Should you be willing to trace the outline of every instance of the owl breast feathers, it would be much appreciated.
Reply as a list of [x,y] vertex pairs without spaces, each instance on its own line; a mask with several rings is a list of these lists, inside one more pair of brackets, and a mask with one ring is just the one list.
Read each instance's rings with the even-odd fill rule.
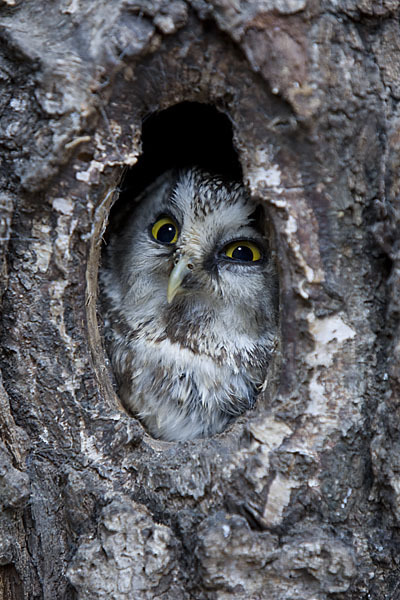
[[168,171],[143,192],[121,234],[115,235],[105,249],[100,279],[105,312],[106,341],[121,400],[126,408],[141,420],[152,436],[170,441],[186,440],[209,436],[224,430],[233,419],[254,405],[256,397],[265,380],[276,333],[276,277],[263,227],[262,209],[253,202],[241,184],[228,182],[195,168],[178,172]]

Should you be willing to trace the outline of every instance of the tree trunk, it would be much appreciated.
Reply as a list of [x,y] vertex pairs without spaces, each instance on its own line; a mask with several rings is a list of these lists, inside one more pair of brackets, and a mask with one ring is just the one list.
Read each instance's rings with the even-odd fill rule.
[[[400,385],[400,234],[399,2],[395,0],[266,0],[260,1],[184,0],[53,0],[1,0],[1,63],[1,293],[0,599],[242,599],[289,600],[399,598],[398,537],[400,487],[398,402]],[[267,390],[257,407],[216,438],[176,444],[153,440],[119,403],[103,347],[101,310],[97,301],[97,277],[102,237],[125,168],[135,165],[140,154],[142,119],[184,101],[211,104],[229,117],[246,186],[265,206],[274,231],[274,249],[279,267],[281,345],[276,351]]]

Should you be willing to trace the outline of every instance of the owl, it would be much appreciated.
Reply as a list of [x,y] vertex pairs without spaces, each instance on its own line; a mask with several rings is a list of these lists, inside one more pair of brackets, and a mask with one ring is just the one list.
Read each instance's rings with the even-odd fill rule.
[[128,411],[138,417],[153,437],[169,441],[182,441],[211,436],[224,430],[236,417],[254,406],[257,396],[264,385],[277,331],[277,281],[260,207],[252,200],[241,183],[225,181],[198,168],[165,172],[142,193],[120,232],[115,234],[104,250],[100,279],[105,313],[106,346],[117,382],[120,399]]

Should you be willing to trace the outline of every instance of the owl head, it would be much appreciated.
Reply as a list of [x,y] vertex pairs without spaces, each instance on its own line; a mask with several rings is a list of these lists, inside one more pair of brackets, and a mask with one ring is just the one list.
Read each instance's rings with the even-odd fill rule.
[[126,318],[132,327],[151,319],[156,333],[157,325],[164,327],[169,338],[185,346],[208,347],[212,345],[239,350],[242,345],[271,340],[276,319],[276,281],[264,224],[263,210],[249,196],[242,184],[226,181],[196,168],[179,171],[169,171],[156,180],[139,200],[133,214],[122,233],[112,241],[109,255],[113,264],[109,265],[108,273],[112,273],[114,292]]

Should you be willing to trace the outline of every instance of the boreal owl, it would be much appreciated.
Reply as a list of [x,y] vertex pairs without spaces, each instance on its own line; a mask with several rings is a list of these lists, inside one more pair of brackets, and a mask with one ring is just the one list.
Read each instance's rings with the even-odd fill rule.
[[152,436],[171,441],[187,440],[209,436],[222,431],[236,417],[254,405],[257,396],[265,381],[276,334],[276,277],[260,210],[240,183],[224,181],[197,168],[166,172],[143,192],[121,231],[113,236],[104,251],[101,284],[105,313],[106,343],[122,402],[129,411],[139,418]]

